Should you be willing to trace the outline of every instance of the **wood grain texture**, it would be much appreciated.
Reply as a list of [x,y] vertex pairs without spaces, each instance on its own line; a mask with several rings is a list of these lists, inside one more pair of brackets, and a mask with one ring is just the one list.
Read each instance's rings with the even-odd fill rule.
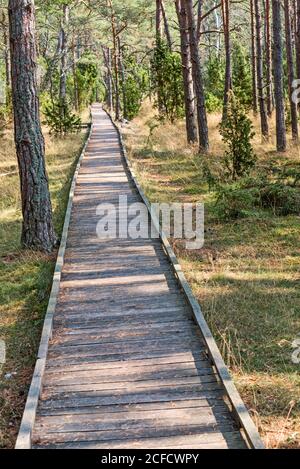
[[117,203],[119,195],[127,195],[130,202],[141,202],[140,197],[126,171],[117,132],[100,106],[94,105],[93,110],[93,131],[78,175],[57,302],[55,310],[52,339],[49,344],[42,388],[32,436],[32,447],[40,448],[246,448],[246,444],[231,412],[226,403],[226,392],[207,353],[206,346],[198,327],[192,318],[192,309],[177,281],[174,271],[160,239],[120,240],[107,240],[96,238],[96,227],[99,217],[96,213],[99,203]]

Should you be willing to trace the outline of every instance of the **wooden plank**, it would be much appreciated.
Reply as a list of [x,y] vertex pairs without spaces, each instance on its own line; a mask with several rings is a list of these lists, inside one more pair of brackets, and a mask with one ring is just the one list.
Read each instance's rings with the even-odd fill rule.
[[80,336],[71,337],[69,336],[56,335],[55,340],[51,341],[52,346],[50,350],[55,351],[63,347],[64,349],[73,350],[74,347],[104,345],[106,344],[111,345],[117,344],[118,346],[137,344],[143,344],[147,345],[153,342],[157,343],[157,341],[171,341],[184,339],[193,340],[197,340],[197,337],[201,341],[200,336],[198,337],[193,327],[184,327],[186,328],[161,331],[158,329],[155,331],[150,329],[149,331],[145,330],[138,333],[133,330],[129,333],[125,334],[124,332],[116,335],[111,333],[104,335],[92,333],[87,333]]
[[[58,367],[84,363],[88,366],[93,363],[100,362],[112,362],[119,361],[124,362],[145,359],[151,359],[165,357],[170,357],[169,360],[173,361],[173,356],[177,353],[178,347],[173,348],[169,348],[146,350],[143,349],[138,351],[125,353],[108,353],[104,354],[84,355],[83,356],[79,355],[72,357],[56,357],[54,358],[48,357],[47,364],[50,367]],[[180,347],[180,352],[190,352],[198,359],[205,359],[206,355],[205,351],[200,351],[198,345],[196,346],[190,346]]]
[[43,432],[49,433],[56,432],[90,432],[110,430],[121,428],[133,428],[137,424],[148,428],[159,427],[164,425],[173,426],[178,426],[178,423],[183,426],[193,425],[209,426],[227,423],[232,423],[232,419],[229,413],[224,409],[218,411],[203,407],[195,407],[191,408],[171,408],[155,410],[147,410],[144,412],[137,411],[104,413],[98,412],[91,414],[80,414],[61,416],[46,416],[38,417],[35,427],[35,435],[43,436]]
[[162,390],[146,392],[130,393],[129,394],[123,393],[109,393],[106,395],[103,393],[82,393],[82,395],[73,397],[69,393],[61,398],[51,399],[42,399],[40,402],[40,408],[44,410],[49,409],[66,409],[76,407],[91,407],[95,408],[109,405],[132,404],[162,402],[185,400],[202,399],[207,401],[207,404],[213,404],[214,401],[223,400],[224,395],[224,391],[217,386],[211,390],[201,390],[196,386],[187,386],[181,389]]
[[216,376],[211,374],[212,375],[194,376],[189,376],[170,378],[161,377],[157,379],[147,379],[132,381],[127,381],[126,378],[122,381],[115,381],[103,382],[100,380],[95,378],[88,382],[83,383],[76,378],[67,384],[55,383],[44,385],[43,390],[43,397],[48,396],[53,396],[56,394],[70,393],[72,394],[88,392],[105,391],[119,392],[123,391],[130,392],[134,392],[142,390],[159,389],[159,390],[176,387],[177,388],[188,387],[195,384],[199,385],[199,389],[205,390],[206,389],[210,390],[215,388],[215,384],[217,383]]
[[160,367],[153,368],[149,371],[145,371],[145,369],[134,369],[130,368],[120,369],[99,370],[87,371],[75,371],[72,373],[63,373],[62,371],[49,374],[45,373],[45,387],[52,386],[72,385],[75,383],[80,383],[89,384],[100,383],[104,384],[107,383],[140,382],[144,380],[154,380],[171,378],[196,377],[200,379],[201,376],[215,376],[210,366],[208,365],[199,369],[191,363],[190,366],[186,365],[183,367],[169,366],[165,370]]
[[[245,445],[241,439],[239,431],[213,432],[204,433],[200,432],[187,432],[182,431],[174,435],[170,430],[167,435],[159,432],[151,438],[143,437],[138,431],[135,435],[127,436],[122,439],[100,440],[96,432],[90,435],[88,434],[85,440],[81,439],[84,433],[78,435],[77,442],[73,434],[72,441],[67,440],[69,435],[66,436],[66,441],[54,442],[49,441],[42,442],[42,448],[70,449],[74,448],[83,449],[152,449],[159,448],[163,449],[169,447],[176,449],[181,447],[184,443],[194,444],[197,449],[211,448],[213,442],[216,448],[223,449],[244,449]],[[115,436],[111,434],[112,439]],[[39,447],[41,446],[40,442]]]
[[223,400],[208,401],[200,398],[191,400],[186,399],[182,400],[144,403],[110,405],[94,407],[83,407],[53,408],[39,409],[39,414],[38,419],[44,417],[61,417],[69,419],[71,418],[75,419],[79,416],[86,416],[86,418],[91,418],[95,415],[101,415],[104,419],[106,414],[112,415],[117,413],[122,419],[125,416],[129,416],[131,412],[138,413],[142,419],[145,412],[160,411],[179,409],[188,410],[193,409],[198,412],[209,414],[211,412],[218,414],[224,413],[230,416],[228,409]]
[[[134,372],[138,368],[142,368],[146,371],[152,370],[163,369],[173,366],[184,366],[191,363],[200,369],[206,365],[210,366],[208,360],[202,360],[196,357],[190,349],[188,352],[177,352],[173,354],[161,355],[157,355],[153,358],[149,356],[145,358],[136,358],[126,361],[126,370]],[[86,371],[91,373],[96,370],[120,370],[118,372],[124,369],[124,361],[114,360],[108,362],[102,361],[94,363],[89,363],[83,364],[77,363],[74,365],[65,365],[59,366],[55,364],[52,368],[50,365],[48,360],[47,363],[46,373],[70,373],[80,371]]]

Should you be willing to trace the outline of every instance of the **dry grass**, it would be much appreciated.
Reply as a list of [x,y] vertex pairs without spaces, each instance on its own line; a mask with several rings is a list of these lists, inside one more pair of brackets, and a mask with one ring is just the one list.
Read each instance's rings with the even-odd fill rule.
[[[50,292],[56,253],[46,255],[20,249],[20,239],[21,217],[18,173],[0,178],[0,317],[0,338],[5,340],[7,351],[7,360],[3,370],[0,370],[0,448],[8,448],[13,447],[23,410],[27,392],[30,383],[42,326]],[[51,137],[45,129],[47,163],[54,216],[54,220],[57,233],[61,233],[68,196],[70,184],[79,152],[84,140],[84,133],[62,138]],[[17,170],[12,129],[8,129],[1,138],[0,153],[0,174]]]
[[[221,222],[216,216],[214,209],[214,193],[209,191],[201,172],[201,160],[194,148],[186,146],[184,122],[176,125],[165,124],[156,128],[149,139],[150,128],[154,122],[154,112],[147,102],[140,115],[123,131],[131,159],[147,194],[152,201],[204,201],[206,205],[206,246],[200,251],[186,251],[180,241],[173,241],[176,252],[219,345],[224,357],[232,372],[238,387],[254,418],[268,447],[300,448],[300,385],[299,366],[292,363],[292,342],[300,332],[299,256],[300,238],[298,216],[277,217],[270,211],[266,210],[243,219],[234,220],[230,223]],[[258,123],[254,120],[257,135],[254,141],[254,148],[259,158],[256,173],[260,172],[268,164],[300,164],[299,147],[291,146],[284,155],[274,152],[274,138],[267,144],[260,141]],[[224,149],[218,130],[220,115],[209,115],[211,148],[207,160],[212,165],[219,167]],[[270,129],[274,129],[273,121]]]

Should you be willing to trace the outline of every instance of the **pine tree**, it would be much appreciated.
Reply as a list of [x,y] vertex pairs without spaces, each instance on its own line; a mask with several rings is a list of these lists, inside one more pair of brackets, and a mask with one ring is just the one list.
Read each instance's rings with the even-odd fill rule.
[[12,77],[12,90],[14,114],[15,141],[20,175],[23,221],[22,228],[22,243],[23,247],[47,251],[51,251],[58,242],[53,228],[51,204],[48,183],[48,179],[45,167],[45,151],[44,140],[41,129],[37,92],[36,55],[35,20],[34,0],[9,0],[9,11]]

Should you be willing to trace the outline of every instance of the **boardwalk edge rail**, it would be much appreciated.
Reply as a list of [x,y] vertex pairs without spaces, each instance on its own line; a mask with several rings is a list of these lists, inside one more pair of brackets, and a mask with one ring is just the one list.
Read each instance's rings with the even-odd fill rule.
[[199,327],[207,348],[208,354],[229,399],[233,414],[236,420],[243,432],[248,446],[252,449],[264,449],[264,445],[257,429],[233,381],[209,327],[205,319],[198,301],[194,295],[185,276],[174,252],[166,236],[161,228],[159,220],[152,210],[149,201],[139,183],[132,165],[128,157],[122,134],[120,129],[109,112],[105,110],[118,134],[121,150],[130,176],[150,214],[151,220],[154,226],[159,233],[163,245],[176,275],[179,283],[192,309],[195,320]]
[[15,447],[15,449],[31,449],[31,438],[37,410],[39,398],[42,390],[42,382],[45,368],[49,342],[52,336],[53,318],[57,302],[66,247],[72,208],[76,184],[81,164],[93,131],[93,124],[92,122],[89,131],[86,137],[86,140],[79,157],[71,185],[61,240],[54,272],[52,287],[46,313],[34,372],[28,395]]

